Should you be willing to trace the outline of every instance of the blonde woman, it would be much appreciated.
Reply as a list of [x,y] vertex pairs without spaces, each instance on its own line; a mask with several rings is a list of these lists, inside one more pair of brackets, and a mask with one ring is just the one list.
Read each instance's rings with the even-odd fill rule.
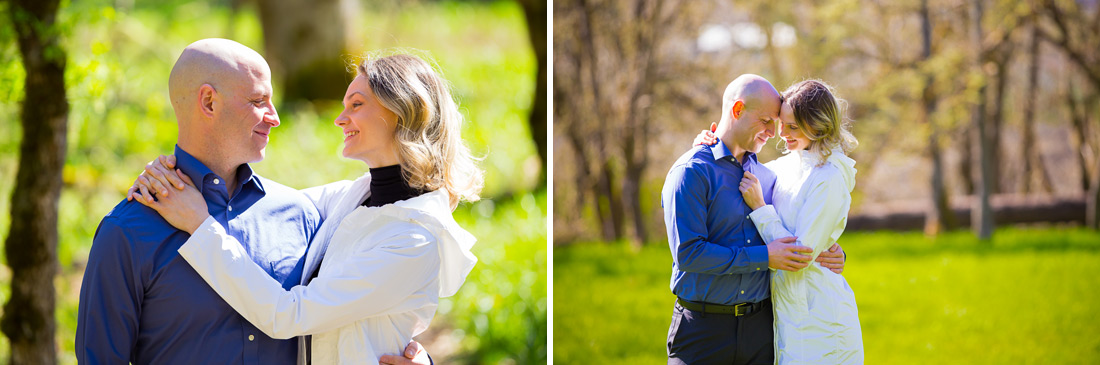
[[302,284],[286,290],[248,257],[240,242],[208,213],[205,201],[187,176],[178,172],[172,175],[164,165],[174,165],[170,158],[151,165],[159,172],[141,177],[137,183],[143,190],[153,190],[154,176],[163,186],[173,185],[176,175],[187,185],[181,190],[153,201],[147,194],[134,194],[140,202],[158,211],[171,225],[193,234],[178,252],[226,302],[256,327],[273,338],[303,337],[307,350],[299,352],[299,363],[377,364],[381,355],[400,354],[412,337],[426,330],[435,313],[440,298],[455,294],[477,260],[470,251],[476,239],[456,223],[450,214],[460,201],[477,201],[484,178],[460,136],[462,119],[446,82],[426,61],[411,55],[396,55],[363,60],[343,99],[344,110],[334,122],[344,136],[343,157],[361,160],[371,169],[355,181],[341,181],[305,190],[324,220],[306,254]]
[[[807,80],[793,85],[782,93],[780,137],[784,140],[785,155],[764,165],[777,175],[770,205],[766,205],[761,184],[753,174],[746,172],[739,187],[746,203],[753,211],[749,215],[765,242],[787,237],[796,237],[798,243],[813,249],[811,261],[836,242],[844,231],[855,181],[855,161],[845,155],[859,144],[844,122],[839,101],[834,95],[830,86],[818,80]],[[777,364],[862,364],[864,359],[861,330],[854,293],[842,275],[820,265],[809,265],[798,271],[773,270],[771,274],[771,295],[774,311],[775,348]],[[711,134],[700,134],[699,142],[712,143]]]

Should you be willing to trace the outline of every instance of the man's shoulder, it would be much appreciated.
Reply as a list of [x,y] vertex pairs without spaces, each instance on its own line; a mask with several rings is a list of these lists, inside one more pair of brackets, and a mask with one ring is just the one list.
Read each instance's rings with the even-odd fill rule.
[[708,168],[714,163],[714,156],[712,150],[709,146],[701,145],[696,145],[681,155],[672,165],[673,168],[690,169]]
[[665,185],[665,189],[678,189],[675,187],[689,186],[693,188],[705,188],[706,182],[713,173],[713,154],[708,146],[697,145],[681,155],[671,167],[666,176]]
[[166,221],[154,210],[136,201],[121,200],[101,221],[93,241],[93,245],[109,242],[117,243],[128,242],[133,245],[144,243],[161,242],[179,231]]
[[264,192],[263,200],[266,200],[268,204],[283,206],[293,209],[299,209],[310,216],[319,218],[319,214],[316,207],[306,194],[299,190],[282,184],[270,179],[255,174],[254,177],[262,188]]

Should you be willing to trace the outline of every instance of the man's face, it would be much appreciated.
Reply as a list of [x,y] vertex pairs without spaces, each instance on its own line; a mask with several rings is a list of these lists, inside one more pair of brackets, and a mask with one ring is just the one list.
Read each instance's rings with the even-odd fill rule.
[[734,139],[740,148],[754,153],[758,153],[770,138],[775,135],[775,130],[778,117],[779,105],[778,100],[775,100],[774,106],[767,102],[757,102],[756,105],[746,105],[740,117],[734,125]]
[[241,163],[259,162],[265,157],[265,151],[271,129],[279,125],[280,121],[272,101],[272,89],[269,69],[266,64],[241,67],[246,71],[226,88],[226,92],[222,95],[224,111],[218,123],[223,145],[231,158],[239,158]]

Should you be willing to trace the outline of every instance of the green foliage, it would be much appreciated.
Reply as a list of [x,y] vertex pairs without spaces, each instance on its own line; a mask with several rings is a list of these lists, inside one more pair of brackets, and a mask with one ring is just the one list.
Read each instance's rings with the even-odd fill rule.
[[473,251],[479,257],[479,262],[458,294],[441,302],[440,314],[463,313],[454,325],[462,329],[455,333],[468,348],[475,349],[462,359],[474,363],[499,363],[508,360],[523,364],[544,362],[546,358],[547,327],[546,228],[546,193],[526,194],[501,202],[482,202],[456,214],[456,219],[463,227],[467,227],[479,240]]
[[[931,363],[1094,363],[1100,360],[1100,322],[1093,313],[1096,308],[1095,293],[1100,287],[1095,278],[1100,271],[1092,262],[1100,258],[1100,233],[1079,229],[1050,228],[1046,229],[1004,229],[995,233],[992,244],[980,243],[968,232],[950,232],[932,240],[918,233],[849,233],[841,239],[849,259],[844,274],[857,296],[867,362],[884,364]],[[555,363],[662,363],[674,298],[669,289],[671,266],[667,245],[650,244],[637,253],[624,244],[589,244],[555,248]]]
[[[484,3],[417,3],[388,8],[364,9],[352,38],[363,45],[355,52],[396,47],[412,47],[433,58],[452,86],[467,121],[462,134],[486,171],[485,201],[459,207],[455,218],[480,239],[473,252],[481,259],[458,296],[444,300],[433,328],[450,329],[460,340],[459,354],[472,363],[507,361],[538,364],[546,359],[546,193],[532,194],[539,165],[527,127],[527,114],[534,87],[535,60],[528,44],[522,11],[513,1]],[[183,1],[137,2],[132,8],[116,8],[113,1],[95,0],[65,3],[57,17],[68,59],[66,72],[67,94],[70,105],[67,161],[63,173],[64,185],[59,209],[59,257],[63,274],[57,279],[57,336],[62,363],[72,363],[79,289],[91,241],[100,219],[116,204],[145,164],[160,154],[171,153],[176,137],[176,124],[167,93],[168,74],[181,49],[195,40],[211,37],[231,38],[263,53],[262,31],[254,8],[246,6],[234,14],[223,1],[199,2]],[[336,102],[287,110],[275,94],[283,125],[273,130],[265,161],[252,165],[259,174],[293,187],[302,188],[359,176],[367,170],[363,163],[340,158],[342,135],[333,122],[341,107]],[[0,21],[0,212],[0,234],[8,234],[10,194],[14,184],[21,130],[18,117],[24,76],[13,28]],[[8,357],[6,339],[0,337],[0,361]],[[11,275],[0,266],[0,282],[6,282]],[[8,286],[2,285],[0,299],[6,299]],[[515,196],[494,202],[492,196]],[[342,92],[347,84],[331,85]],[[0,1],[0,12],[10,5]]]

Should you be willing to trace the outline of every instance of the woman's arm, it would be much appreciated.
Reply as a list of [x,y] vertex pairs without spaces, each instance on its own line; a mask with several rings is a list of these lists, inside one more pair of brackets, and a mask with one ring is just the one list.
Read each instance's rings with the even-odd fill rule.
[[421,225],[396,221],[391,224],[408,224],[410,228],[407,234],[385,239],[370,250],[356,252],[305,286],[297,286],[287,291],[250,259],[248,254],[237,240],[225,232],[223,227],[211,218],[206,220],[179,250],[180,254],[221,297],[246,319],[270,337],[280,339],[329,331],[365,318],[407,311],[438,304],[437,294],[423,290],[438,277],[439,257],[433,236]]
[[347,193],[354,185],[353,181],[344,180],[300,190],[315,206],[319,211],[322,221],[328,218],[328,216],[334,212]]
[[773,205],[765,205],[750,213],[749,216],[765,243],[774,241],[781,238],[792,237],[796,234],[789,232],[782,222],[780,218],[775,210]]

